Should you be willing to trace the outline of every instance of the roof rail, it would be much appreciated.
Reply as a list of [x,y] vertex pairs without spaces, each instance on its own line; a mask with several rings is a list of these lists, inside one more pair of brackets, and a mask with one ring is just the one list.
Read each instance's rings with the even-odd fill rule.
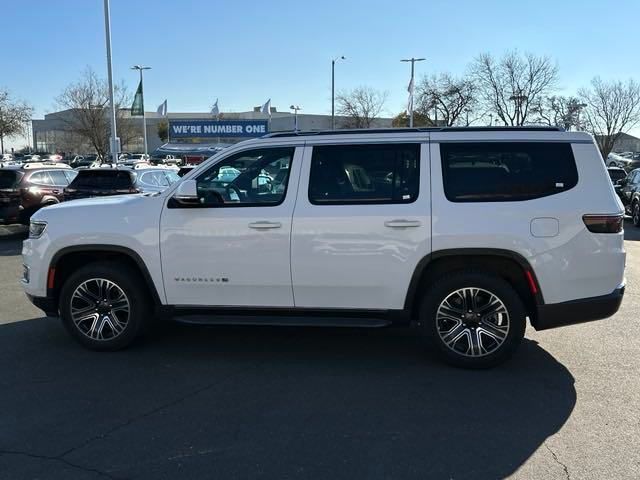
[[361,134],[377,134],[400,133],[446,132],[461,132],[504,131],[565,131],[563,128],[550,126],[494,126],[472,127],[430,127],[408,128],[381,128],[359,129],[318,130],[300,131],[289,131],[275,132],[264,135],[262,138],[276,138],[302,136],[346,135]]

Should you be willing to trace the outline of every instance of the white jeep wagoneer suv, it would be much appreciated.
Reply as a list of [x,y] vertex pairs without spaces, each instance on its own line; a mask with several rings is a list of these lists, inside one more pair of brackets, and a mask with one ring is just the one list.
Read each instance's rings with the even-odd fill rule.
[[539,330],[609,317],[618,310],[624,291],[623,208],[614,191],[598,149],[589,135],[550,128],[494,128],[488,127],[278,133],[239,143],[217,154],[162,193],[77,200],[42,209],[34,215],[24,249],[24,287],[30,299],[50,316],[60,317],[68,331],[84,346],[98,350],[120,349],[130,344],[154,319],[168,316],[186,322],[368,326],[403,324],[419,327],[433,350],[455,366],[487,367],[507,359],[522,340],[527,320]]

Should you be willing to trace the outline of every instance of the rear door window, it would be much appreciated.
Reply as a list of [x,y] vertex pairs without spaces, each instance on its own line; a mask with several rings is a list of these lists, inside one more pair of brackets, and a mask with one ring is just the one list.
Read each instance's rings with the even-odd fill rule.
[[312,204],[320,205],[343,204],[360,204],[411,203],[417,198],[419,186],[419,144],[372,144],[368,145],[348,145],[314,146],[312,155],[309,185],[309,199]]
[[485,143],[444,143],[440,145],[444,189],[447,199],[454,202],[483,202],[520,201],[543,197],[563,192],[575,187],[578,181],[578,174],[572,149],[570,143],[497,142]]
[[46,171],[41,171],[33,174],[31,176],[28,180],[31,183],[41,185],[54,185],[53,181],[48,172]]

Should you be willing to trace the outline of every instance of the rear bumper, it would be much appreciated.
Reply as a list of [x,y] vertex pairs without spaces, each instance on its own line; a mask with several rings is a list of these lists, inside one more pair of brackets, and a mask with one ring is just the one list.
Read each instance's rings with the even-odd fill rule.
[[4,205],[0,207],[0,224],[8,224],[15,223],[19,220],[20,216],[20,210],[19,205],[10,205],[8,206]]
[[46,316],[53,317],[58,317],[59,315],[57,304],[53,298],[45,297],[37,297],[32,295],[26,294],[28,298],[33,304],[35,306],[44,312]]
[[617,312],[621,304],[624,294],[625,286],[621,285],[610,294],[601,296],[581,299],[561,303],[542,305],[538,305],[536,318],[531,320],[533,327],[537,330],[543,330],[608,318]]

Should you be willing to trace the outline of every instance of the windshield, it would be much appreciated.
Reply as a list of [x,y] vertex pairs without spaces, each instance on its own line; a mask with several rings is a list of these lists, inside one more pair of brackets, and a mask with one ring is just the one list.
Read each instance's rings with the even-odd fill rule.
[[84,188],[103,189],[128,189],[132,187],[133,183],[133,172],[113,170],[87,170],[85,171],[80,171],[75,179],[68,187],[72,189]]
[[17,171],[5,170],[0,170],[0,188],[5,189],[11,188],[15,188],[17,185],[19,177]]

